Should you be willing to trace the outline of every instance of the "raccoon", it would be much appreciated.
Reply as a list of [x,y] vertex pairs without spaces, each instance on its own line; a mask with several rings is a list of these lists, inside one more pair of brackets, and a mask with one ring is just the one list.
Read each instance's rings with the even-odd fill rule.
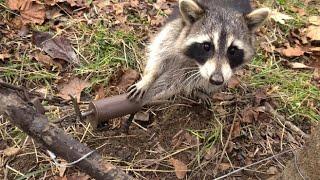
[[147,58],[147,63],[143,73],[142,79],[135,84],[129,87],[127,96],[131,101],[135,101],[147,104],[153,101],[161,99],[167,99],[177,94],[181,94],[187,96],[191,96],[209,105],[211,101],[210,95],[223,87],[233,75],[235,71],[251,60],[255,53],[254,42],[254,31],[267,19],[270,12],[269,8],[263,8],[252,10],[249,0],[179,0],[177,11],[162,29],[155,37],[148,47]]

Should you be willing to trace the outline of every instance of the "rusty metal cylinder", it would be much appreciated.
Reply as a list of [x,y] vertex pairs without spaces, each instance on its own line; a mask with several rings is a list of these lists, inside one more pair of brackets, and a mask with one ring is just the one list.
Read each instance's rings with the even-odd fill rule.
[[119,95],[102,99],[94,101],[92,101],[89,105],[89,111],[93,111],[92,115],[91,116],[91,121],[96,125],[102,122],[104,122],[111,119],[138,112],[142,108],[142,104],[141,103],[133,102],[128,99],[126,94],[121,94],[123,95]]

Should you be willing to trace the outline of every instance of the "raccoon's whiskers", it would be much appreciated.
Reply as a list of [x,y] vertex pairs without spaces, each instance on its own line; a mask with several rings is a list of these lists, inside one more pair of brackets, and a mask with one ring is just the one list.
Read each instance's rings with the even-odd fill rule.
[[[188,78],[183,81],[183,85],[184,83],[188,83],[189,84],[190,82],[192,82],[191,80],[193,80],[194,78],[197,77],[198,75],[200,75],[200,72],[199,71],[189,76]],[[190,81],[190,82],[189,81]],[[188,82],[189,82],[189,83]]]
[[194,74],[196,75],[191,79],[190,79],[188,84],[186,85],[189,86],[190,86],[193,81],[195,85],[196,84],[198,84],[194,81],[198,81],[197,82],[201,79],[199,77],[201,76],[200,72]]
[[[194,69],[194,70],[189,71],[182,73],[184,74],[176,73],[174,74],[173,77],[178,76],[184,77],[185,76],[189,74],[189,73],[193,73],[198,71],[198,69]],[[176,72],[176,71],[175,70],[175,72]]]

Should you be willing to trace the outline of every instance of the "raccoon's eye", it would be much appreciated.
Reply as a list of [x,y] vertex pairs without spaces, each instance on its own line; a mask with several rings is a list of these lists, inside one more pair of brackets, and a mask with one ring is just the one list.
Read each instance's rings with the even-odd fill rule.
[[242,49],[237,48],[239,47],[234,46],[230,46],[228,49],[227,53],[227,57],[228,57],[231,68],[234,68],[240,66],[244,61],[244,50]]
[[234,46],[230,46],[228,50],[228,54],[232,56],[236,55],[236,54],[239,49],[238,48]]
[[203,44],[202,42],[203,49],[206,51],[210,51],[212,49],[211,45],[212,44],[208,42],[204,42]]

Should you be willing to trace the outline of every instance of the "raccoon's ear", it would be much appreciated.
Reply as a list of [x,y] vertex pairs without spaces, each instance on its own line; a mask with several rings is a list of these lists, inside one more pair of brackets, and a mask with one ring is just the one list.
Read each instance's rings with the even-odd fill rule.
[[184,21],[189,24],[191,24],[198,20],[202,15],[203,15],[204,11],[194,0],[179,0],[179,6],[180,12]]
[[254,10],[252,12],[246,15],[245,14],[245,18],[247,22],[247,24],[250,30],[252,31],[256,30],[259,26],[263,24],[264,21],[268,18],[270,13],[270,9],[268,8],[262,8]]

